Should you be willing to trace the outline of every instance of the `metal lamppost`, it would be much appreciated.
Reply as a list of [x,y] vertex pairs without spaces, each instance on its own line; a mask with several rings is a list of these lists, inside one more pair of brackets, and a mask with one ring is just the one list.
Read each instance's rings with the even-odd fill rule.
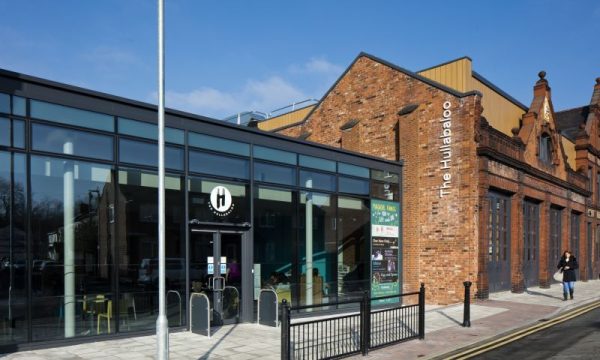
[[168,360],[169,356],[169,347],[168,320],[166,316],[165,279],[165,186],[164,181],[165,175],[164,152],[164,115],[165,111],[164,100],[164,0],[158,0],[158,171],[158,238],[159,256],[158,263],[159,271],[158,275],[159,295],[159,314],[156,323],[157,351],[157,359],[162,360]]

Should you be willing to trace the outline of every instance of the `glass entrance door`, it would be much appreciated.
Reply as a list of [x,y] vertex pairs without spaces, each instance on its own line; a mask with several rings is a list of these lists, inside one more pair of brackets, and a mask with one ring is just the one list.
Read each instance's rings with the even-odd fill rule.
[[210,302],[212,311],[212,325],[231,324],[239,321],[241,299],[242,267],[242,233],[231,231],[199,231],[193,230],[190,237],[190,266],[189,273],[191,292],[206,292]]

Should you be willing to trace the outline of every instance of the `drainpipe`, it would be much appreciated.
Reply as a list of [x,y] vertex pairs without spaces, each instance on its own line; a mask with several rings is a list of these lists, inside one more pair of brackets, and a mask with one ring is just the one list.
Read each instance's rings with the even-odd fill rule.
[[[313,278],[312,274],[313,270],[313,204],[312,193],[308,192],[306,196],[305,219],[306,263],[305,288],[305,297],[306,305],[313,305]],[[306,188],[312,188],[312,179],[308,179],[306,182]]]

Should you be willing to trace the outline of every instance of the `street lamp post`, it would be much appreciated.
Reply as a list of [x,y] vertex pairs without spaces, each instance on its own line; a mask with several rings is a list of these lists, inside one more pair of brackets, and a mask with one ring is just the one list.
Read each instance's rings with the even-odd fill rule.
[[166,316],[165,290],[165,186],[164,181],[165,175],[164,152],[164,115],[165,111],[164,100],[164,0],[158,0],[158,170],[158,238],[159,256],[158,263],[159,271],[158,275],[159,289],[159,314],[156,323],[157,349],[157,359],[162,360],[168,360],[169,356],[169,347],[168,320]]

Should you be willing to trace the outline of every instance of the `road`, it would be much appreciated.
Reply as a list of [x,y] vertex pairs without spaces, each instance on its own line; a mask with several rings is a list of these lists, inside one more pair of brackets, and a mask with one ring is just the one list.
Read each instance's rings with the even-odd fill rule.
[[502,359],[534,359],[559,359],[563,360],[568,359],[600,359],[600,307],[567,321],[538,332],[506,345],[469,359],[483,359],[487,360]]

